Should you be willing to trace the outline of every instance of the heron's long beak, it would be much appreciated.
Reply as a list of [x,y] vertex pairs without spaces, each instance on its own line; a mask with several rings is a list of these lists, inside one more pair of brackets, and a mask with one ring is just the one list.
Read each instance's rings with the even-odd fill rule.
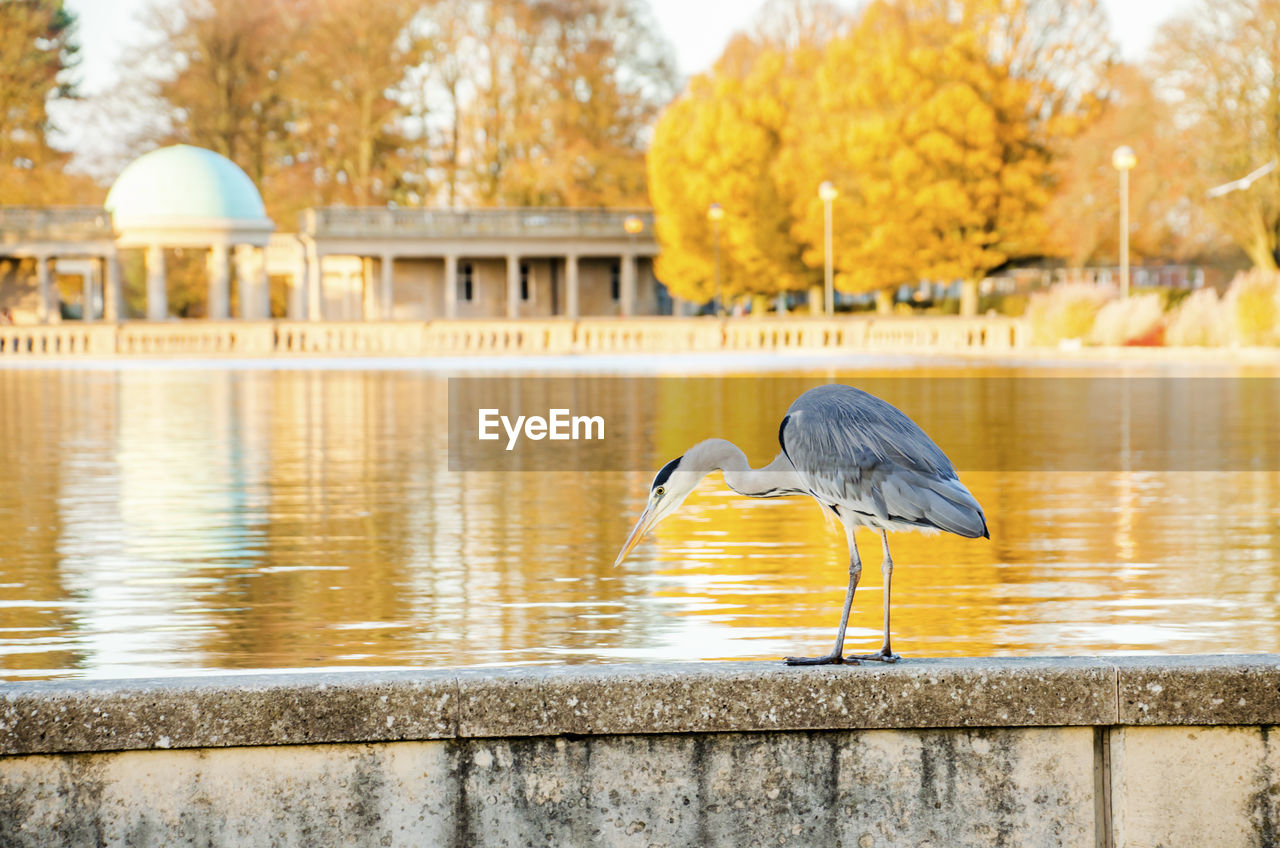
[[639,542],[653,525],[654,510],[649,506],[640,517],[620,552],[615,562],[615,567],[619,566],[630,552]]

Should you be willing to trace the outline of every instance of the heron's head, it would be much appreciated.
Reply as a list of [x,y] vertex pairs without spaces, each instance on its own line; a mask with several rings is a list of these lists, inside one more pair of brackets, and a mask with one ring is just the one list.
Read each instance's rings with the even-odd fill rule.
[[675,512],[706,474],[708,469],[696,470],[691,469],[690,453],[668,462],[657,474],[652,482],[646,507],[626,541],[615,562],[615,567],[619,565],[642,538],[667,517]]

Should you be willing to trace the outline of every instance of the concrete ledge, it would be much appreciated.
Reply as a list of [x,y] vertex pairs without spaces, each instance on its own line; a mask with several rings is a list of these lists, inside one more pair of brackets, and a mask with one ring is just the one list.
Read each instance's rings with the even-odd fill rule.
[[1236,655],[1232,656],[1201,656],[1163,659],[1117,658],[1119,725],[1280,725],[1280,655]]
[[52,681],[0,685],[0,755],[350,742],[422,740],[457,736],[457,676],[446,672],[357,672],[345,673],[247,675],[108,681]]
[[0,685],[0,755],[452,739],[579,735],[882,729],[1151,725],[1280,725],[1280,655],[1156,658],[921,659],[894,664],[791,669],[779,663],[715,663],[329,673],[264,674],[145,680],[23,682]]

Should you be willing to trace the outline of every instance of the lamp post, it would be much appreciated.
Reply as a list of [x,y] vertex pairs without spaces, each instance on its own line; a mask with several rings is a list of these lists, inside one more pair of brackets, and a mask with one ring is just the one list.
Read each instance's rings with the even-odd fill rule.
[[1246,190],[1255,182],[1262,177],[1270,173],[1280,164],[1280,160],[1273,159],[1244,177],[1209,189],[1206,193],[1206,197],[1213,198],[1222,196],[1238,190]]
[[714,252],[715,282],[718,314],[722,319],[725,314],[721,275],[720,240],[720,226],[724,216],[723,207],[718,203],[712,203],[708,209],[708,220],[712,222],[714,233]]
[[818,192],[824,206],[824,310],[827,317],[832,317],[834,313],[833,256],[832,239],[832,201],[838,196],[838,189],[829,181],[825,181],[820,184]]
[[1119,172],[1120,180],[1119,194],[1120,198],[1120,227],[1119,231],[1121,286],[1121,298],[1129,297],[1130,282],[1129,255],[1129,196],[1128,173],[1136,164],[1136,156],[1132,148],[1126,145],[1115,149],[1112,158],[1113,167]]

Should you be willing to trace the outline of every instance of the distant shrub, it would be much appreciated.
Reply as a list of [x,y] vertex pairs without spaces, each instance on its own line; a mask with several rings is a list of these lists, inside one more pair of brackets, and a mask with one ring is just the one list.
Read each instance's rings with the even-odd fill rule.
[[1144,286],[1131,288],[1131,296],[1138,296],[1153,295],[1159,297],[1163,309],[1167,312],[1176,306],[1194,290],[1187,288],[1176,288],[1164,286]]
[[1165,333],[1165,344],[1173,346],[1219,346],[1227,343],[1228,335],[1225,310],[1213,288],[1203,288],[1190,293],[1170,314]]
[[1027,311],[1029,300],[1027,294],[1010,294],[1002,297],[996,309],[999,314],[1012,317],[1022,317]]
[[1157,294],[1144,294],[1108,302],[1098,310],[1088,337],[1090,342],[1098,345],[1117,346],[1129,344],[1158,344],[1164,313],[1162,296]]
[[1277,344],[1280,338],[1280,273],[1255,269],[1237,275],[1232,282],[1224,300],[1231,343],[1245,346]]
[[979,304],[979,313],[984,314],[993,311],[998,314],[1013,317],[1020,317],[1026,312],[1028,300],[1027,295],[1019,293],[1008,294],[992,293],[981,297]]
[[1188,288],[1179,288],[1175,289],[1165,289],[1165,300],[1164,304],[1166,312],[1174,309],[1186,300],[1196,290]]
[[1025,312],[1033,344],[1056,345],[1069,341],[1103,345],[1235,346],[1280,345],[1280,272],[1255,269],[1237,274],[1225,295],[1220,298],[1213,289],[1182,290],[1146,289],[1125,300],[1115,300],[1114,289],[1083,283],[1063,283],[1032,295]]
[[1088,338],[1098,312],[1112,296],[1112,289],[1084,283],[1065,283],[1050,287],[1047,291],[1034,293],[1027,306],[1026,315],[1034,344],[1055,345],[1067,340],[1083,340]]

